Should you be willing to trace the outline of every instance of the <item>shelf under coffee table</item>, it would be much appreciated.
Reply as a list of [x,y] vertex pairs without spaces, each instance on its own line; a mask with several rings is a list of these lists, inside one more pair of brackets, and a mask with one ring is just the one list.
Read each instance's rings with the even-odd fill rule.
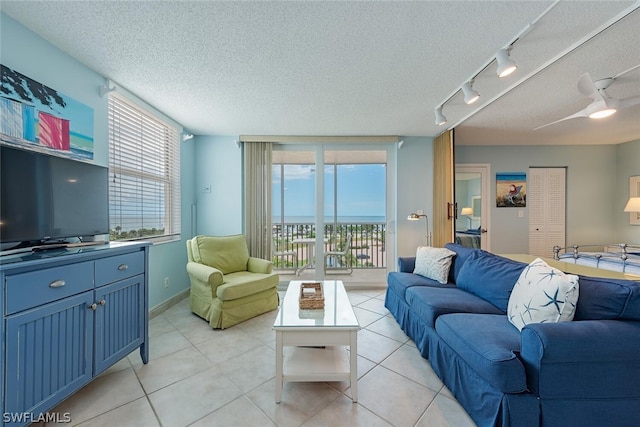
[[291,281],[285,294],[273,327],[276,333],[276,403],[281,401],[283,382],[350,381],[352,400],[357,402],[357,333],[360,327],[343,284],[341,281],[325,280],[322,284],[325,301],[324,309],[299,309],[300,285],[307,281]]

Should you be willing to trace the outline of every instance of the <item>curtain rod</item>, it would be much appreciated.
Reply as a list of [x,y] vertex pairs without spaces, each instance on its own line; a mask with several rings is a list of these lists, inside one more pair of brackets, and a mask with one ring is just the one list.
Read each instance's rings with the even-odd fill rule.
[[289,136],[267,135],[239,135],[239,141],[244,142],[270,142],[284,144],[320,143],[394,143],[398,142],[399,138],[398,136]]

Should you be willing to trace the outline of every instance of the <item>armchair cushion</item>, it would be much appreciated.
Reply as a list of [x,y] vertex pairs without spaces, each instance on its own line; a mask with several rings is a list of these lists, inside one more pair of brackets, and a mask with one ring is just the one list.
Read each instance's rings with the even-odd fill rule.
[[249,254],[244,235],[234,235],[230,236],[196,236],[192,241],[192,249],[194,261],[203,264],[216,268],[224,274],[232,273],[240,271],[247,271],[249,258]]
[[251,295],[270,289],[275,289],[278,283],[278,277],[271,274],[266,274],[246,272],[237,272],[225,275],[225,283],[217,288],[216,293],[217,298],[223,301],[233,300]]

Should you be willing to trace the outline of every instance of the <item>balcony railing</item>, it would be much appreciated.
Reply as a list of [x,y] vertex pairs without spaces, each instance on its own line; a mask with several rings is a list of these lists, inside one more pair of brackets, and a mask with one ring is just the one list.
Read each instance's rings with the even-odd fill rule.
[[[347,239],[347,235],[351,234],[351,242],[346,255],[339,261],[339,265],[332,265],[328,267],[351,269],[386,269],[385,239],[386,235],[386,223],[376,222],[361,222],[359,223],[340,223],[324,224],[323,238],[327,241],[324,245],[324,252],[331,251],[342,251]],[[316,228],[314,223],[279,223],[272,226],[272,233],[275,249],[279,251],[294,251],[297,256],[297,265],[294,265],[294,259],[293,255],[273,257],[274,269],[283,270],[295,270],[309,263],[307,245],[292,243],[297,239],[316,238]]]

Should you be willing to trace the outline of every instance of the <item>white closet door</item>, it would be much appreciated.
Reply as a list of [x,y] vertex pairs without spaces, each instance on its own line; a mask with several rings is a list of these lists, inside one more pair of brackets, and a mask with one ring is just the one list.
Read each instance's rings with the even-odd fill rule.
[[529,187],[527,193],[527,202],[529,209],[529,253],[536,256],[553,257],[553,247],[557,245],[562,247],[566,246],[565,241],[566,211],[566,168],[529,168]]

